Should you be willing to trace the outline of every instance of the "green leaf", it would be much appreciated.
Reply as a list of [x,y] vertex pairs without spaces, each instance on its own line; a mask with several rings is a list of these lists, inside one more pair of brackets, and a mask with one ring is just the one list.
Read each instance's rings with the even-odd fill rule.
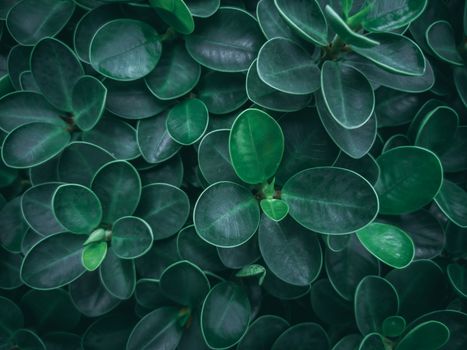
[[22,214],[21,207],[21,197],[16,197],[3,205],[0,211],[0,232],[3,232],[0,236],[0,243],[3,248],[12,253],[17,253],[21,251],[21,242],[28,229],[28,225]]
[[190,212],[190,204],[189,199],[184,191],[172,185],[161,183],[153,183],[142,188],[141,197],[135,215],[145,220],[151,228],[155,240],[159,240],[167,238],[177,233],[184,225]]
[[284,148],[284,137],[281,129],[275,120],[266,113],[257,109],[247,109],[238,115],[232,127],[229,139],[229,151],[233,167],[240,179],[249,184],[256,184],[261,183],[274,175],[281,161]]
[[90,234],[93,229],[97,228],[101,221],[103,213],[101,203],[95,193],[86,187],[76,184],[65,184],[58,187],[55,191],[51,199],[52,203],[53,213],[60,224],[72,233],[83,234]]
[[366,58],[385,69],[400,74],[412,76],[422,76],[426,68],[426,61],[420,48],[410,39],[404,36],[392,33],[376,33],[368,35],[369,38],[380,42],[380,45],[370,48],[353,47],[353,51]]
[[21,90],[20,78],[21,74],[25,71],[30,71],[30,56],[32,49],[32,47],[23,46],[19,44],[11,49],[8,55],[7,62],[7,69],[10,80],[13,86],[17,90]]
[[265,43],[261,48],[258,55],[257,64],[257,69],[258,75],[263,82],[275,89],[285,93],[300,95],[310,94],[319,89],[319,68],[314,62],[311,55],[300,46],[291,40],[283,38],[273,38]]
[[206,105],[200,99],[188,99],[174,106],[170,111],[166,119],[166,126],[168,134],[177,142],[183,145],[190,145],[200,140],[208,127],[209,115]]
[[[288,112],[302,109],[310,102],[312,95],[295,95],[282,92],[271,87],[262,81],[258,74],[257,67],[257,59],[251,65],[248,71],[246,81],[246,92],[249,99],[259,106],[276,111]],[[267,0],[270,1],[274,0]]]
[[[201,324],[202,334],[207,345],[211,348],[227,348],[237,344],[247,331],[250,319],[251,306],[244,288],[230,282],[222,282],[212,288],[206,297],[202,306],[201,317]],[[229,318],[224,316],[229,314]]]
[[124,313],[119,313],[99,318],[91,324],[81,338],[82,346],[83,348],[96,349],[100,347],[105,348],[116,348],[126,343],[133,326],[133,320]]
[[357,334],[350,334],[346,336],[345,336],[336,343],[332,349],[333,350],[354,350],[359,349],[359,344],[361,343],[362,339],[361,335]]
[[321,247],[317,236],[299,225],[292,218],[287,218],[280,222],[276,222],[263,215],[260,225],[258,237],[261,254],[268,268],[279,278],[289,284],[300,286],[305,286],[311,284],[318,276],[321,270],[323,260]]
[[127,216],[119,219],[113,223],[112,230],[111,248],[118,257],[125,259],[133,259],[144,255],[151,247],[153,243],[153,235],[152,230],[148,223],[139,217]]
[[384,87],[380,87],[375,93],[376,103],[375,113],[377,117],[378,124],[378,128],[398,126],[407,124],[416,119],[414,116],[422,105],[424,99],[420,98],[421,94],[409,94]]
[[278,337],[271,348],[271,350],[284,350],[292,348],[298,350],[314,349],[321,350],[327,350],[330,346],[330,342],[326,333],[322,327],[316,323],[309,322],[307,323],[300,323],[290,327]]
[[347,44],[359,47],[373,47],[379,45],[379,42],[371,39],[367,37],[352,30],[348,25],[330,5],[326,5],[324,13],[330,26],[343,41]]
[[347,300],[352,301],[358,284],[365,276],[372,275],[378,275],[380,270],[378,260],[363,247],[355,235],[352,235],[345,248],[338,252],[334,252],[330,250],[326,250],[325,259],[325,267],[330,282],[335,289],[337,293]]
[[375,191],[368,181],[356,173],[342,168],[324,167],[318,167],[304,170],[290,178],[284,185],[282,189],[282,198],[289,206],[289,214],[299,223],[308,229],[319,233],[330,234],[345,234],[353,232],[364,227],[373,221],[378,212],[379,204]]
[[438,58],[450,64],[458,66],[463,66],[464,64],[462,57],[458,51],[457,48],[454,30],[448,21],[441,20],[433,23],[429,26],[425,34],[427,44],[436,56]]
[[162,100],[168,100],[180,97],[191,91],[198,82],[201,74],[201,68],[199,64],[191,58],[183,45],[176,44],[164,47],[161,57],[155,69],[150,72],[144,79],[147,86],[155,96]]
[[159,36],[155,29],[146,23],[141,21],[129,19],[118,19],[108,22],[98,29],[93,38],[90,45],[90,61],[93,68],[103,75],[116,80],[129,81],[138,79],[143,77],[152,71],[160,59],[162,48]]
[[467,106],[467,89],[464,83],[467,79],[467,69],[465,68],[456,68],[454,71],[454,81],[457,92],[460,98],[464,105],[465,106]]
[[360,332],[364,335],[374,332],[381,333],[384,320],[388,317],[397,314],[399,306],[397,293],[394,287],[385,279],[377,276],[367,276],[361,280],[356,290],[354,303],[356,323]]
[[195,25],[192,15],[189,9],[183,0],[150,0],[149,3],[155,10],[159,15],[163,21],[173,28],[179,33],[187,35],[193,32]]
[[364,125],[356,129],[346,129],[339,124],[329,112],[325,104],[322,94],[316,93],[315,95],[318,113],[321,121],[329,136],[341,150],[352,158],[359,159],[368,153],[375,141],[377,133],[377,124],[375,115],[373,114]]
[[122,300],[129,299],[132,295],[135,289],[136,281],[136,274],[134,262],[133,260],[121,259],[115,255],[115,254],[112,250],[108,250],[107,254],[101,265],[100,264],[99,273],[100,279],[103,285],[108,292],[117,298]]
[[310,286],[297,286],[289,284],[280,279],[273,274],[270,270],[266,269],[266,274],[262,286],[267,293],[276,298],[280,300],[293,300],[298,299],[302,297],[307,294],[310,290]]
[[154,183],[165,183],[170,184],[177,187],[181,187],[183,179],[184,171],[184,166],[181,157],[178,153],[177,155],[159,165],[153,166],[149,169],[141,169],[140,174],[143,186]]
[[434,199],[436,203],[441,210],[447,217],[449,220],[458,226],[465,228],[467,227],[467,192],[462,188],[458,185],[450,181],[445,179],[443,182],[441,187]]
[[449,341],[450,333],[449,328],[443,323],[436,321],[428,321],[423,323],[422,323],[412,329],[400,340],[395,348],[397,350],[435,350],[440,348]]
[[169,350],[175,350],[177,347],[183,335],[183,329],[178,321],[180,317],[180,311],[176,308],[167,306],[155,310],[143,317],[136,325],[129,336],[126,346],[126,350],[153,349],[163,348]]
[[11,342],[17,347],[21,349],[30,350],[46,350],[45,345],[41,339],[37,334],[30,330],[26,329],[18,329],[11,337]]
[[0,128],[5,131],[9,132],[22,125],[34,122],[44,122],[63,126],[65,125],[64,121],[60,118],[60,112],[47,102],[47,101],[41,94],[30,91],[15,91],[0,98]]
[[105,258],[107,253],[107,242],[95,242],[87,245],[83,248],[81,260],[84,267],[89,271],[93,271],[97,269],[101,264]]
[[0,296],[0,336],[3,338],[8,337],[18,329],[22,328],[24,325],[24,317],[22,312],[20,308],[12,301],[6,297]]
[[136,208],[140,199],[141,193],[141,181],[137,171],[130,163],[123,161],[113,161],[106,164],[99,169],[92,180],[91,188],[97,196],[101,202],[103,211],[102,222],[111,224],[116,220],[124,216],[132,215]]
[[328,44],[327,35],[328,29],[325,17],[317,1],[316,0],[292,2],[284,0],[275,0],[275,4],[281,15],[290,26],[303,38],[313,44],[321,46],[325,46]]
[[68,112],[72,111],[72,92],[75,81],[84,74],[83,69],[78,59],[70,48],[63,43],[53,38],[45,38],[36,44],[31,54],[30,67],[32,74],[37,85],[44,96],[49,102],[57,108]]
[[371,334],[366,335],[364,339],[361,342],[359,348],[358,346],[358,350],[385,350],[385,345],[382,336],[378,333],[369,333]]
[[335,161],[333,166],[343,168],[354,171],[362,176],[370,182],[370,184],[374,185],[379,177],[380,172],[379,167],[374,158],[369,153],[361,158],[357,159],[352,158],[345,154],[346,153],[341,152]]
[[52,198],[55,191],[60,185],[60,183],[44,183],[46,184],[41,184],[31,187],[22,194],[21,201],[21,212],[25,220],[32,229],[42,235],[48,235],[65,231],[63,226],[59,223],[54,215],[52,207]]
[[283,18],[279,12],[273,0],[262,0],[258,2],[256,10],[256,15],[261,29],[264,35],[268,40],[273,38],[280,37],[288,39],[299,42],[301,39],[287,23]]
[[39,165],[51,159],[61,152],[66,147],[70,140],[70,135],[65,127],[42,122],[34,122],[28,124],[22,125],[11,131],[3,141],[2,152],[2,158],[6,165],[13,168],[27,168]]
[[369,11],[362,23],[364,29],[373,32],[389,32],[405,26],[419,17],[425,9],[427,5],[428,0],[399,0],[388,2],[372,0],[369,6]]
[[[247,102],[248,98],[245,89],[245,76],[241,73],[234,73],[211,71],[202,77],[196,88],[197,97],[205,103],[210,113],[217,114],[226,114],[236,110]],[[229,80],[229,84],[224,83]]]
[[81,257],[85,236],[68,233],[61,233],[44,238],[31,248],[31,250],[26,254],[21,267],[21,278],[24,283],[34,289],[54,289],[66,285],[75,280],[83,274],[85,270],[81,263]]
[[259,317],[249,326],[248,331],[237,346],[237,350],[270,350],[275,340],[289,327],[289,323],[284,319],[280,317],[272,315],[264,315]]
[[287,203],[279,199],[263,199],[260,203],[263,213],[267,215],[270,219],[276,221],[280,221],[284,219],[287,215],[289,210]]
[[209,186],[199,197],[194,208],[193,216],[193,220],[197,233],[202,239],[215,246],[228,248],[238,246],[244,243],[250,239],[256,231],[258,227],[260,219],[260,212],[259,207],[254,197],[247,188],[232,182],[222,181]]
[[0,247],[0,269],[2,270],[2,274],[0,277],[0,288],[8,290],[11,289],[16,289],[22,285],[22,281],[20,280],[20,276],[19,272],[22,261],[22,255],[18,254],[11,253],[7,251]]
[[157,116],[139,121],[137,127],[137,138],[138,146],[143,157],[148,163],[157,164],[171,158],[179,151],[182,146],[173,140],[168,133],[166,127],[166,122],[167,114],[165,113]]
[[427,114],[420,122],[414,143],[417,146],[423,147],[432,151],[438,155],[442,154],[449,146],[451,141],[454,137],[459,123],[459,119],[456,111],[451,108],[443,106],[439,106]]
[[6,20],[7,27],[10,33],[16,41],[23,45],[34,45],[40,40],[45,37],[51,37],[57,34],[65,25],[71,17],[75,8],[74,2],[70,0],[23,0],[14,6],[8,13]]
[[72,101],[73,119],[77,126],[83,131],[87,131],[93,128],[99,121],[104,111],[106,101],[107,91],[106,87],[97,79],[91,76],[84,76],[76,81],[72,91]]
[[383,321],[382,328],[382,334],[387,337],[397,337],[401,335],[405,329],[406,325],[406,322],[404,318],[400,316],[389,316]]
[[220,8],[214,15],[206,19],[203,19],[197,22],[195,30],[192,35],[187,37],[185,43],[187,51],[195,61],[206,67],[217,71],[232,72],[237,72],[246,71],[255,58],[263,42],[263,38],[256,19],[251,15],[245,11],[235,8]]
[[180,261],[171,265],[164,270],[160,278],[160,288],[167,298],[181,305],[192,307],[196,307],[202,302],[209,291],[210,287],[209,281],[203,271],[198,267],[192,263],[187,261]]
[[313,311],[320,320],[329,325],[338,325],[345,324],[354,319],[353,309],[353,305],[338,294],[328,279],[324,278],[313,283],[310,293],[311,304]]
[[217,247],[217,253],[223,265],[228,268],[233,269],[240,269],[257,261],[260,257],[259,245],[258,240],[258,235],[254,234],[249,240],[238,246],[230,248]]
[[219,129],[210,132],[205,135],[201,141],[198,148],[198,165],[201,173],[206,181],[210,184],[221,181],[241,182],[233,169],[230,158],[229,149],[229,138],[230,130],[226,129]]
[[119,81],[108,79],[104,79],[103,84],[108,90],[106,102],[106,110],[122,118],[133,120],[138,119],[148,118],[158,114],[167,108],[168,104],[154,96],[150,88],[145,84],[143,79],[139,79],[131,82],[125,81]]
[[403,268],[409,265],[412,261],[414,257],[415,251],[414,243],[408,234],[396,226],[382,223],[371,223],[370,225],[356,232],[358,238],[368,251],[381,261],[390,266],[396,268]]
[[467,271],[467,267],[455,263],[448,265],[447,270],[447,275],[451,284],[458,295],[459,294],[462,298],[467,298],[467,282],[466,284],[467,278],[466,279]]
[[60,179],[65,182],[79,184],[90,187],[92,179],[99,168],[110,161],[114,160],[114,157],[108,152],[99,146],[89,143],[76,141],[69,144],[63,151],[60,156],[57,169],[58,174]]
[[413,212],[419,209],[431,202],[440,189],[442,181],[442,168],[439,160],[434,153],[423,148],[411,146],[403,146],[389,150],[377,158],[377,162],[380,167],[380,177],[375,186],[380,202],[380,213],[385,214],[398,215]]
[[161,289],[159,280],[155,279],[144,278],[138,280],[136,285],[135,294],[135,299],[137,304],[149,309],[155,309],[167,305],[170,301],[163,293]]
[[198,17],[206,18],[212,16],[218,9],[220,5],[220,0],[185,0],[185,2],[190,11],[193,16]]
[[321,76],[321,90],[323,95],[323,99],[329,112],[337,122],[343,127],[347,129],[355,129],[363,126],[370,118],[374,110],[375,104],[375,100],[374,93],[369,82],[364,75],[354,68],[331,61],[327,61],[322,65]]

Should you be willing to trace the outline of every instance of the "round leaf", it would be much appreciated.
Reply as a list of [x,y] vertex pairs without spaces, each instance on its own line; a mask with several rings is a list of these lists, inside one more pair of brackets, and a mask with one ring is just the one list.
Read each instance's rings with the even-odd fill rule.
[[467,227],[467,192],[463,190],[460,186],[448,180],[444,180],[440,189],[438,193],[434,199],[436,203],[441,210],[448,218],[451,221],[458,226],[465,228]]
[[160,287],[165,296],[178,304],[191,307],[196,307],[203,301],[210,288],[210,285],[208,280],[204,273],[195,265],[187,261],[179,261],[164,270],[160,278]]
[[186,49],[195,61],[208,68],[215,70],[229,72],[237,72],[246,71],[257,55],[263,40],[262,34],[255,18],[246,12],[237,8],[221,8],[212,16],[206,19],[200,20],[197,24],[194,33],[186,38]]
[[395,349],[398,350],[411,350],[415,349],[434,350],[441,348],[449,340],[450,332],[448,327],[442,323],[437,321],[428,321],[423,323],[422,323],[412,329],[400,340]]
[[441,186],[442,178],[442,168],[439,160],[434,153],[423,148],[408,146],[403,146],[389,150],[377,158],[377,162],[380,168],[380,176],[375,186],[380,202],[380,213],[396,215],[408,213],[418,210],[430,202],[437,193]]
[[260,224],[258,237],[261,254],[268,268],[279,278],[289,284],[300,286],[307,286],[319,275],[322,265],[322,253],[318,238],[315,234],[298,225],[295,221],[290,218],[277,222],[263,216]]
[[206,105],[200,99],[190,99],[178,104],[171,109],[166,119],[167,132],[175,141],[183,145],[190,145],[198,141],[202,137],[208,126],[209,116]]
[[442,20],[433,23],[429,26],[427,30],[425,35],[427,44],[438,58],[450,64],[460,66],[464,65],[462,57],[458,52],[456,42],[454,30],[449,22]]
[[340,125],[347,129],[355,129],[363,126],[369,119],[374,111],[375,103],[375,97],[371,86],[365,76],[356,69],[331,61],[327,61],[322,65],[321,76],[321,90],[323,95],[323,99],[329,112]]
[[289,179],[282,188],[282,198],[289,206],[289,213],[300,224],[313,231],[326,234],[343,234],[350,233],[362,228],[372,222],[378,213],[379,204],[375,191],[368,181],[356,173],[342,168],[324,167],[318,167],[304,170]]
[[127,216],[119,219],[113,223],[112,230],[111,248],[118,257],[125,259],[132,259],[144,255],[151,247],[153,243],[153,234],[150,226],[144,220],[137,217]]
[[102,207],[98,197],[89,189],[81,185],[75,184],[66,184],[58,187],[53,195],[52,200],[53,213],[62,226],[71,232],[79,234],[88,234],[100,224],[102,217]]
[[[232,346],[239,342],[248,329],[251,307],[246,292],[239,286],[230,282],[224,282],[218,284],[212,288],[203,303],[201,315],[201,326],[203,337],[207,345],[211,348],[227,348]],[[224,316],[229,314],[229,318]]]
[[186,35],[192,33],[195,27],[194,21],[189,9],[183,0],[173,0],[169,1],[165,0],[149,0],[150,4],[156,11],[165,23],[172,27],[178,32]]
[[271,350],[282,350],[291,349],[301,350],[312,349],[327,350],[330,346],[328,336],[322,327],[315,323],[300,323],[293,326],[288,329],[278,337],[271,348]]
[[287,329],[289,325],[287,321],[280,317],[272,315],[264,315],[257,318],[250,326],[247,332],[240,342],[237,347],[238,350],[270,350],[275,340]]
[[7,165],[13,168],[27,168],[39,165],[59,154],[66,146],[70,140],[70,135],[65,127],[47,123],[39,122],[32,122],[18,127],[9,133],[3,142],[2,150],[2,158]]
[[281,38],[273,38],[264,44],[259,52],[257,62],[257,71],[260,78],[263,82],[275,89],[285,93],[302,95],[312,93],[319,89],[319,68],[314,62],[310,54],[300,46],[289,39]]
[[415,250],[414,243],[408,234],[399,228],[395,226],[382,223],[372,223],[364,228],[357,231],[357,236],[366,249],[376,257],[388,265],[395,268],[402,268],[408,266],[414,258]]
[[280,221],[285,218],[288,213],[289,209],[287,203],[279,199],[263,199],[260,203],[263,213],[264,213],[272,220],[276,221]]
[[101,264],[105,258],[107,253],[107,242],[95,242],[87,245],[83,248],[82,254],[82,258],[81,260],[84,267],[89,271],[93,271],[97,269]]
[[400,336],[405,329],[406,325],[406,322],[404,318],[400,316],[389,316],[383,321],[382,328],[382,333],[384,336],[391,337],[396,337]]
[[230,182],[218,182],[208,187],[199,197],[194,208],[193,221],[198,235],[207,242],[216,246],[228,248],[238,246],[250,239],[256,231],[258,227],[260,219],[260,214],[259,207],[254,197],[246,187]]
[[454,264],[449,264],[447,270],[447,274],[452,286],[453,286],[455,291],[462,297],[467,298],[467,285],[466,281],[467,281],[466,275],[467,275],[467,268],[456,263]]
[[143,77],[153,70],[160,59],[162,48],[158,34],[154,28],[147,24],[138,20],[126,19],[119,19],[108,22],[99,29],[94,36],[90,45],[90,61],[93,68],[103,75],[116,80],[124,80],[126,81],[135,80]]
[[73,281],[79,277],[85,272],[85,268],[81,265],[81,256],[84,242],[86,237],[69,233],[60,233],[45,238],[35,245],[31,249],[26,255],[21,266],[21,278],[25,284],[35,289],[54,289],[65,285]]
[[274,175],[281,161],[284,148],[284,137],[281,129],[275,120],[266,113],[256,109],[247,109],[241,113],[236,119],[232,127],[229,139],[229,151],[233,166],[240,179],[247,183],[254,184],[261,183]]
[[117,298],[122,300],[129,299],[132,295],[135,289],[136,281],[136,274],[134,262],[133,260],[123,259],[118,258],[113,252],[112,250],[108,250],[107,254],[100,266],[99,271],[100,280],[107,291]]

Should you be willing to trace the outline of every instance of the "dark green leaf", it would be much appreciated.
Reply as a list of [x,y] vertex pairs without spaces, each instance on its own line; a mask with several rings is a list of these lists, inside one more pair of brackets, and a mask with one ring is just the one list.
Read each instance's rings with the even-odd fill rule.
[[184,0],[192,15],[198,17],[204,18],[209,17],[215,13],[218,9],[220,5],[220,0]]
[[348,323],[354,319],[353,309],[353,305],[338,294],[328,279],[321,279],[314,283],[313,284],[310,293],[312,309],[319,319],[325,323],[331,325],[339,325]]
[[422,323],[412,329],[400,340],[395,349],[398,350],[435,350],[441,348],[449,339],[450,333],[448,327],[442,323],[437,321],[428,321],[423,323]]
[[451,284],[456,292],[462,297],[467,298],[467,285],[466,280],[467,282],[466,274],[467,276],[467,271],[466,267],[456,263],[448,265],[447,272],[448,277]]
[[166,23],[173,28],[178,32],[186,35],[192,33],[195,27],[194,21],[189,9],[183,0],[150,0],[149,3],[156,11],[162,19]]
[[104,260],[100,266],[99,271],[100,280],[107,291],[118,299],[129,299],[132,295],[135,289],[136,281],[136,274],[134,262],[133,260],[121,259],[115,255],[114,251],[109,250]]
[[174,106],[169,112],[166,119],[166,126],[168,134],[178,143],[185,145],[190,145],[198,141],[202,137],[208,126],[209,116],[208,110],[205,104],[200,99],[188,99]]
[[128,315],[124,313],[120,313],[99,318],[89,326],[83,335],[81,341],[83,349],[93,350],[116,349],[123,349],[133,327],[133,322],[132,318],[128,318]]
[[18,329],[23,327],[24,323],[24,318],[23,314],[21,310],[14,302],[7,298],[0,296],[0,335],[2,338],[10,336],[14,331]]
[[237,347],[238,350],[270,350],[276,338],[288,328],[289,324],[287,321],[280,317],[272,315],[264,315],[257,318],[250,326],[247,332],[240,342]]
[[143,255],[150,249],[153,243],[153,234],[150,226],[142,219],[137,217],[127,216],[119,219],[113,223],[112,230],[111,248],[118,257],[126,259],[133,259]]
[[450,221],[459,226],[465,228],[467,227],[467,192],[455,183],[445,179],[443,182],[441,187],[435,198],[434,197],[436,203],[443,213],[447,216]]
[[455,38],[454,30],[449,22],[443,20],[437,21],[431,24],[428,28],[425,35],[426,37],[427,44],[438,58],[450,64],[460,66],[464,65],[462,57],[457,50]]
[[406,323],[405,319],[403,317],[399,316],[389,316],[383,321],[382,328],[382,334],[387,337],[396,337],[400,336],[405,329]]
[[296,41],[300,41],[300,38],[296,35],[291,27],[287,23],[283,18],[279,12],[273,0],[262,0],[258,2],[256,10],[256,16],[258,20],[260,26],[263,33],[267,39],[271,39],[277,37],[281,37],[289,39]]
[[278,337],[271,348],[271,350],[284,350],[289,349],[304,350],[309,349],[324,350],[328,350],[330,347],[328,336],[322,327],[316,323],[310,323],[300,323],[293,326],[288,329]]
[[77,126],[83,131],[87,131],[93,128],[99,121],[104,111],[105,104],[106,102],[107,90],[103,84],[97,79],[91,76],[84,76],[76,81],[72,91],[72,109],[74,114],[73,119]]
[[21,242],[28,228],[28,223],[24,220],[21,209],[21,197],[16,197],[2,206],[0,213],[0,232],[3,232],[0,236],[0,243],[3,248],[12,253],[17,253],[21,251]]
[[22,261],[22,255],[18,254],[11,253],[7,251],[0,247],[0,270],[3,272],[0,276],[0,289],[4,289],[7,290],[11,289],[15,289],[22,285],[22,281],[20,279],[20,268]]

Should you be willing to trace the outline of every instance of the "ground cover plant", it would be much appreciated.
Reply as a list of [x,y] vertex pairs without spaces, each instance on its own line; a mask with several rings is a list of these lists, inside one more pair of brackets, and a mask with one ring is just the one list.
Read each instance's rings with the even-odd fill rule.
[[254,350],[459,350],[467,348],[467,5],[461,0],[1,0],[0,5],[0,349],[57,350],[225,349]]

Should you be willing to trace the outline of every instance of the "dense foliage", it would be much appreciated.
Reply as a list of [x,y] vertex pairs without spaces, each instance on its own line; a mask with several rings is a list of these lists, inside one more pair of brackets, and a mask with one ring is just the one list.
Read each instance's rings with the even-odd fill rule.
[[467,5],[463,0],[0,0],[0,208],[0,349],[60,350],[225,349],[252,350],[456,350],[467,349]]

